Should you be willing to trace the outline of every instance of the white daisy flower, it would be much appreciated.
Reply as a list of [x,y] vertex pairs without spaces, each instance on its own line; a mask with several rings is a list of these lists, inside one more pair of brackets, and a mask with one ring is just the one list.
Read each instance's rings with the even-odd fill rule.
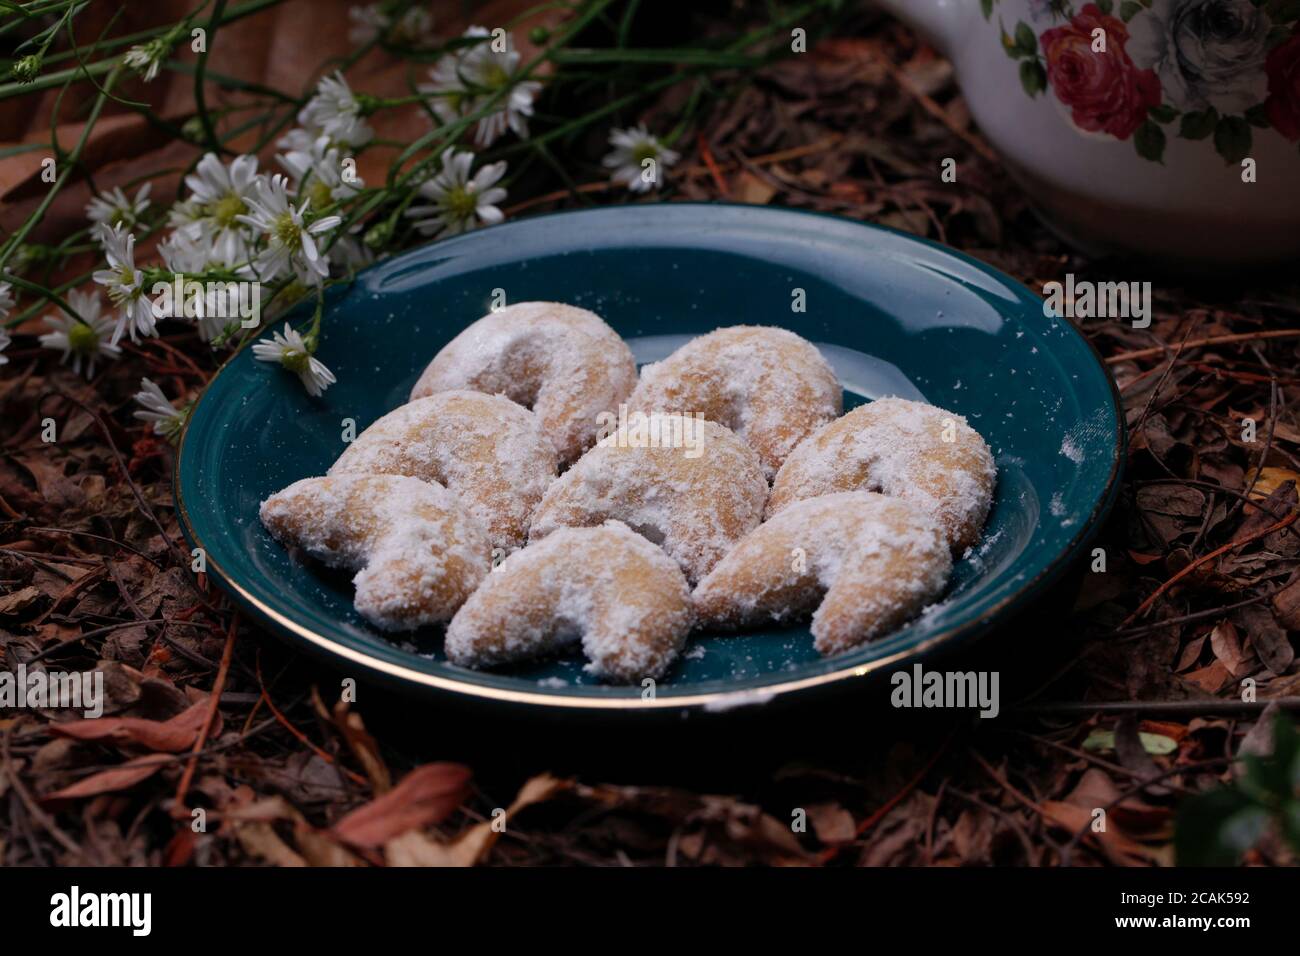
[[276,145],[287,152],[310,152],[314,146],[314,142],[321,134],[314,134],[310,131],[299,127],[294,127],[278,140]]
[[308,224],[304,217],[310,205],[309,197],[296,207],[290,202],[285,176],[277,174],[260,184],[257,198],[248,201],[251,215],[241,215],[238,219],[265,236],[266,245],[256,258],[254,266],[261,280],[275,279],[291,267],[303,282],[315,284],[328,275],[328,258],[319,250],[313,237],[336,227],[342,221],[340,216],[324,216]]
[[154,432],[165,437],[170,441],[175,441],[184,426],[188,414],[189,404],[178,410],[166,397],[157,384],[147,378],[141,378],[141,391],[135,394],[134,401],[142,407],[133,413],[133,417],[139,420],[152,423]]
[[474,139],[479,146],[488,146],[509,129],[524,139],[528,134],[527,118],[533,115],[533,103],[542,85],[536,81],[516,81],[520,57],[507,33],[505,51],[494,51],[489,31],[483,26],[470,26],[463,37],[478,39],[476,44],[462,51],[444,56],[429,72],[431,83],[418,86],[418,90],[429,97],[429,106],[444,123],[477,112],[491,95],[508,87],[509,93],[498,103],[495,111],[478,122]]
[[134,236],[120,225],[110,228],[102,226],[99,237],[105,251],[108,269],[93,272],[94,282],[105,286],[110,300],[120,311],[110,341],[113,346],[119,342],[124,332],[129,332],[132,341],[138,341],[138,335],[149,336],[156,334],[156,321],[144,289],[144,277],[134,264]]
[[120,356],[121,348],[109,341],[115,324],[111,318],[102,315],[102,300],[97,293],[71,289],[66,298],[76,315],[71,314],[61,308],[57,314],[46,315],[45,322],[53,331],[40,335],[39,340],[43,347],[63,351],[62,361],[65,365],[70,358],[74,372],[81,375],[84,363],[86,378],[93,378],[96,362],[100,359],[113,360]]
[[404,214],[416,220],[415,227],[422,235],[431,236],[455,235],[475,228],[480,224],[494,224],[503,221],[504,215],[496,205],[507,197],[506,190],[495,185],[506,172],[506,163],[501,161],[481,167],[475,175],[470,175],[475,154],[466,151],[458,152],[448,149],[442,155],[440,172],[420,185],[418,191],[421,197],[430,201],[431,205],[412,205]]
[[[11,284],[6,282],[0,282],[0,323],[6,320],[15,303]],[[6,330],[0,325],[0,365],[5,364],[10,360],[1,353],[11,344],[11,339]]]
[[314,208],[323,210],[354,195],[366,185],[356,172],[355,159],[342,156],[337,148],[331,146],[328,136],[320,136],[305,150],[294,149],[276,158],[290,175],[295,192],[311,201]]
[[627,129],[615,129],[611,131],[609,142],[613,149],[602,161],[604,166],[612,170],[611,179],[614,183],[625,185],[632,192],[640,193],[660,188],[664,180],[663,171],[681,159],[679,153],[666,147],[642,125]]
[[212,247],[201,238],[196,238],[190,233],[182,229],[177,229],[168,235],[158,246],[158,251],[169,271],[186,275],[199,275],[211,268],[223,268],[233,265],[214,259]]
[[169,54],[172,45],[170,37],[160,37],[146,43],[130,47],[123,57],[123,64],[140,74],[145,82],[150,82],[157,77],[162,60]]
[[138,223],[143,212],[150,204],[149,195],[152,184],[147,182],[137,192],[134,200],[129,200],[120,187],[115,187],[109,192],[93,198],[85,209],[87,218],[96,225],[114,226],[120,224],[131,227]]
[[405,12],[394,27],[392,18],[382,10],[380,4],[369,4],[362,6],[354,6],[349,9],[349,17],[354,23],[349,32],[349,39],[355,46],[367,43],[386,33],[390,41],[402,45],[414,47],[431,45],[433,20],[431,13],[424,6],[413,6]]
[[195,200],[191,198],[181,201],[177,201],[167,210],[167,224],[177,230],[182,230],[191,236],[197,236],[202,230],[202,224],[205,217],[205,209]]
[[283,334],[274,331],[272,340],[262,340],[253,344],[252,349],[257,360],[281,364],[286,369],[298,375],[309,395],[316,397],[337,380],[334,374],[321,362],[312,355],[312,351],[299,333],[286,322]]
[[266,178],[257,172],[257,157],[250,155],[237,156],[227,167],[213,152],[203,157],[185,181],[191,192],[190,200],[174,207],[168,221],[177,228],[186,230],[191,239],[207,243],[212,248],[212,258],[231,264],[244,262],[249,257],[249,236],[239,218],[248,211],[248,200],[256,195],[259,184]]
[[360,45],[370,42],[384,33],[391,23],[391,18],[383,12],[379,4],[354,5],[349,8],[348,14],[352,24],[349,30],[348,39],[354,45]]
[[363,121],[361,102],[353,93],[340,72],[336,71],[332,76],[321,77],[314,95],[298,113],[299,124],[316,135],[326,135],[336,144],[355,147],[365,144],[373,137],[373,130]]

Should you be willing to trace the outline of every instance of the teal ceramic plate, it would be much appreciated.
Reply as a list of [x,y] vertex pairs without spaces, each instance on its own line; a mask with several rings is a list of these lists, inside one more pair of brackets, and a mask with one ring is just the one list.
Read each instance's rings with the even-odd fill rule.
[[[208,572],[250,615],[289,639],[333,658],[346,673],[392,678],[416,687],[502,701],[565,708],[718,708],[840,686],[985,631],[1047,585],[1081,548],[1112,502],[1122,454],[1122,431],[1114,385],[1091,347],[1066,321],[1045,317],[1040,299],[1007,276],[945,247],[840,218],[765,207],[663,203],[599,209],[524,219],[435,243],[371,267],[329,304],[319,356],[339,377],[321,399],[310,399],[293,376],[240,350],[215,376],[193,412],[177,458],[176,497],[191,545],[205,548]],[[628,340],[640,363],[660,359],[688,337],[736,323],[784,326],[815,342],[838,372],[848,407],[888,394],[923,399],[963,414],[993,447],[1000,470],[996,499],[982,545],[959,562],[947,596],[908,627],[867,646],[825,660],[815,653],[807,627],[775,628],[739,635],[695,634],[683,658],[646,701],[640,687],[603,686],[583,673],[579,654],[506,673],[474,672],[447,663],[437,631],[396,641],[370,628],[353,610],[350,577],[296,561],[265,532],[257,519],[259,501],[299,478],[323,474],[343,449],[344,419],[354,419],[357,432],[403,401],[425,364],[461,329],[487,311],[500,289],[509,301],[556,300],[595,310]]]

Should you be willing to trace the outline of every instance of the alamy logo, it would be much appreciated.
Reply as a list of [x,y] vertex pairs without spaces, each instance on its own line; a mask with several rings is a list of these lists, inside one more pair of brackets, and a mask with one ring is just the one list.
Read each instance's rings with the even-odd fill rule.
[[258,327],[261,321],[260,302],[260,281],[202,281],[188,278],[177,272],[171,282],[161,281],[154,283],[150,293],[154,296],[151,306],[154,318],[240,319],[241,328],[249,329]]
[[612,412],[601,412],[597,417],[597,439],[602,445],[618,447],[684,448],[684,458],[693,459],[702,456],[705,432],[705,419],[702,413],[686,414],[647,414],[640,411],[629,412],[627,404],[619,404],[617,416]]
[[1076,281],[1074,273],[1067,273],[1065,283],[1054,281],[1046,283],[1043,288],[1044,302],[1043,310],[1046,317],[1133,319],[1132,327],[1143,329],[1150,326],[1152,313],[1152,286],[1150,282],[1106,282]]
[[896,671],[891,677],[891,705],[897,708],[942,708],[953,709],[980,708],[979,715],[983,718],[995,718],[1000,711],[999,696],[999,672],[959,672],[927,671],[917,662],[910,671]]
[[20,663],[15,671],[0,671],[0,708],[71,709],[82,711],[85,718],[92,719],[103,716],[104,676],[102,671],[79,672],[51,671],[35,668],[29,671],[25,664]]
[[54,927],[130,927],[134,936],[148,936],[151,931],[151,893],[82,893],[77,885],[73,885],[68,893],[56,893],[51,898],[50,924]]

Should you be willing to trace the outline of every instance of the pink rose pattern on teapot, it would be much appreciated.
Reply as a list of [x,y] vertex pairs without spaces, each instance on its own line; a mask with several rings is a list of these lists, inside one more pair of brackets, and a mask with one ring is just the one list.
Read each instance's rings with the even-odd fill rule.
[[[1300,0],[1097,0],[1081,5],[1065,0],[1030,0],[1028,17],[1009,29],[998,16],[1005,53],[1019,64],[1020,83],[1030,96],[1054,96],[1077,130],[1133,143],[1138,154],[1149,161],[1162,161],[1168,137],[1209,141],[1226,163],[1238,163],[1250,153],[1255,129],[1272,129],[1290,142],[1300,142]],[[985,20],[994,19],[1000,0],[980,0]]]

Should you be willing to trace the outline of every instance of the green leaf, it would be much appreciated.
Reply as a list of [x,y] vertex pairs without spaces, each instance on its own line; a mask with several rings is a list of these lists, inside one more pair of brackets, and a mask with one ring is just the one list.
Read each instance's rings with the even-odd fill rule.
[[1291,722],[1284,714],[1278,714],[1272,728],[1272,752],[1266,755],[1248,754],[1242,756],[1242,773],[1238,779],[1238,788],[1254,801],[1267,806],[1280,807],[1294,798],[1296,789],[1300,784],[1300,736]]
[[1164,131],[1154,122],[1147,120],[1138,129],[1134,137],[1135,148],[1140,156],[1145,159],[1157,162],[1163,162],[1163,155],[1166,144],[1166,137]]
[[1283,835],[1295,850],[1300,851],[1300,799],[1290,802],[1283,807],[1281,813],[1281,828]]
[[1113,0],[1098,0],[1097,5],[1103,14],[1107,15],[1111,15],[1113,11]]
[[[1144,732],[1139,732],[1139,739],[1147,753],[1158,755],[1166,755],[1177,751],[1177,742],[1165,735]],[[1083,748],[1088,751],[1095,752],[1115,750],[1115,732],[1111,730],[1096,729],[1092,731],[1083,743]]]
[[1218,113],[1212,106],[1203,111],[1192,111],[1183,114],[1180,126],[1179,135],[1183,138],[1191,140],[1198,140],[1206,138],[1213,133],[1218,120]]
[[1001,33],[1001,42],[1005,53],[1012,59],[1016,59],[1020,58],[1022,54],[1013,38],[1003,30]]
[[994,0],[980,0],[981,9],[983,16],[986,21],[990,19],[993,7]]
[[1032,29],[1027,23],[1019,21],[1015,29],[1015,42],[1022,55],[1029,56],[1036,54],[1038,48],[1037,39]]
[[1297,788],[1300,788],[1300,732],[1292,722],[1283,714],[1279,713],[1276,717],[1274,727],[1274,757],[1280,765],[1282,785],[1285,789],[1284,799],[1293,796]]
[[1280,785],[1275,761],[1270,758],[1252,754],[1246,754],[1241,757],[1242,772],[1237,781],[1237,785],[1241,792],[1254,801],[1263,804],[1271,804],[1278,798]]
[[1183,801],[1178,810],[1174,839],[1177,864],[1181,866],[1235,866],[1244,852],[1254,846],[1268,825],[1269,816],[1266,810],[1250,801],[1235,788],[1220,788],[1193,796]]
[[1022,85],[1027,93],[1032,97],[1044,92],[1047,87],[1047,77],[1044,68],[1034,59],[1029,59],[1021,62],[1019,72]]
[[1215,127],[1214,141],[1216,150],[1228,164],[1237,164],[1249,154],[1253,140],[1251,126],[1241,117],[1222,117]]
[[1150,109],[1149,114],[1151,118],[1162,124],[1166,124],[1172,121],[1180,115],[1177,109],[1167,104],[1161,104]]
[[1124,0],[1120,6],[1120,14],[1121,18],[1124,22],[1128,22],[1138,13],[1144,9],[1143,5],[1133,0]]
[[1244,114],[1245,119],[1253,126],[1259,128],[1267,128],[1271,125],[1263,103],[1250,107]]

